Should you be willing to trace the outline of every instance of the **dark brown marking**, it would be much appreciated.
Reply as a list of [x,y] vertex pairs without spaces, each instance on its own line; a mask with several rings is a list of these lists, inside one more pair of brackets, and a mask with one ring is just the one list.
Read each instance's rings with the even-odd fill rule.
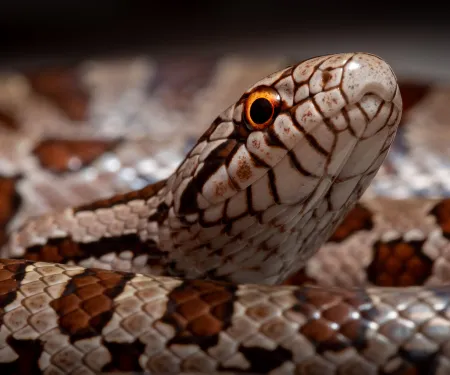
[[171,339],[169,344],[195,344],[204,350],[217,344],[219,333],[227,329],[231,323],[231,319],[233,314],[236,286],[227,283],[197,280],[187,280],[168,294],[167,313],[163,316],[162,321],[173,326],[176,331],[176,335]]
[[280,204],[279,194],[278,193],[276,185],[276,177],[274,172],[273,169],[269,169],[268,171],[268,175],[270,191],[275,203]]
[[10,113],[6,111],[5,111],[0,108],[0,127],[4,127],[8,130],[17,130],[19,127],[18,121],[16,117],[15,117]]
[[323,353],[327,351],[340,351],[350,347],[354,347],[359,350],[365,348],[367,344],[365,334],[368,328],[369,321],[354,313],[359,313],[373,306],[371,299],[363,290],[354,291],[336,290],[328,290],[320,288],[304,286],[295,292],[299,304],[293,305],[292,310],[304,314],[307,320],[298,331],[315,344],[318,353]]
[[28,248],[22,258],[29,260],[60,263],[66,263],[70,261],[78,262],[91,257],[98,258],[106,254],[112,253],[119,254],[124,251],[132,251],[134,257],[145,254],[149,256],[155,266],[157,264],[162,266],[165,261],[165,254],[161,251],[153,240],[143,242],[136,233],[113,237],[104,237],[97,241],[86,243],[75,242],[71,237],[48,239],[46,245],[36,245]]
[[332,75],[328,70],[324,70],[322,74],[322,85],[324,88],[329,81],[330,81],[333,76]]
[[130,273],[116,272],[91,268],[78,275],[73,276],[66,286],[64,291],[60,297],[50,302],[50,306],[55,310],[59,317],[59,326],[62,331],[69,335],[72,343],[79,340],[100,335],[103,329],[110,320],[114,312],[114,300],[123,290],[127,281],[133,278],[134,274]]
[[[211,136],[216,129],[219,124],[223,122],[219,115],[212,123],[209,127],[198,139],[195,145],[196,146],[203,141],[209,141],[210,136]],[[194,146],[193,149],[195,148]]]
[[[223,165],[225,165],[227,160],[232,157],[236,151],[239,143],[234,139],[230,139],[217,146],[208,156],[204,161],[204,165],[198,173],[187,185],[180,199],[180,206],[178,212],[181,215],[198,212],[197,201],[197,194],[201,192],[202,188],[208,179]],[[220,195],[224,187],[219,186],[216,192]],[[233,182],[229,180],[231,184]]]
[[145,344],[137,340],[131,343],[122,343],[110,342],[103,340],[102,342],[103,344],[111,354],[111,361],[107,364],[102,367],[102,372],[116,372],[139,371],[143,370],[139,363],[139,359],[141,355],[145,353]]
[[427,255],[423,253],[423,247],[424,241],[406,241],[400,239],[392,241],[384,242],[379,241],[374,244],[373,253],[373,259],[367,270],[367,276],[369,281],[375,285],[382,286],[397,286],[402,287],[418,285],[422,285],[431,274],[433,262]]
[[4,362],[0,363],[0,374],[16,375],[41,374],[42,372],[39,361],[43,351],[43,343],[39,340],[18,340],[10,336],[7,340],[7,344],[18,354],[18,358],[11,362]]
[[17,190],[17,185],[21,178],[22,177],[18,175],[9,177],[5,176],[0,176],[0,247],[5,243],[7,236],[6,231],[6,227],[11,220],[16,214],[20,208],[22,203],[22,199]]
[[[85,211],[94,211],[101,208],[110,208],[115,205],[121,204],[125,204],[131,201],[136,200],[147,200],[157,194],[159,190],[165,186],[166,180],[163,180],[147,186],[139,190],[137,190],[123,194],[118,194],[108,198],[99,200],[82,205],[74,208],[74,213]],[[163,211],[158,210],[158,211],[155,215],[163,214]]]
[[251,347],[240,345],[238,351],[243,355],[250,365],[248,368],[244,369],[237,367],[230,367],[220,366],[219,371],[232,371],[235,373],[258,374],[266,374],[275,369],[281,366],[284,362],[291,361],[293,353],[289,350],[286,349],[281,346],[277,346],[275,349],[271,350],[265,348],[252,346]]
[[60,67],[45,69],[26,73],[25,75],[34,91],[51,101],[55,105],[71,120],[76,121],[83,121],[87,119],[90,96],[80,79],[77,72],[74,68]]
[[169,210],[169,206],[164,202],[163,202],[158,205],[156,212],[152,215],[149,216],[148,221],[151,222],[156,222],[160,224],[162,224],[168,217]]
[[20,287],[21,282],[25,276],[25,270],[27,266],[30,262],[23,260],[2,259],[0,263],[0,327],[2,323],[2,317],[4,313],[4,308],[16,299],[17,292]]
[[450,239],[450,199],[443,199],[433,207],[433,209],[429,213],[434,216],[438,225],[441,227],[444,236],[448,239]]
[[291,166],[295,168],[299,173],[305,176],[313,176],[313,174],[305,169],[301,164],[294,152],[291,150],[289,150],[287,154],[288,155]]
[[57,174],[77,171],[91,164],[106,152],[115,148],[120,142],[120,140],[70,140],[49,138],[39,143],[32,152],[37,158],[42,167],[52,172]]
[[336,229],[333,234],[328,241],[333,242],[339,243],[343,241],[355,233],[361,231],[365,231],[373,229],[373,221],[371,212],[365,207],[361,204],[357,203],[351,211],[346,215],[344,219],[341,223]]

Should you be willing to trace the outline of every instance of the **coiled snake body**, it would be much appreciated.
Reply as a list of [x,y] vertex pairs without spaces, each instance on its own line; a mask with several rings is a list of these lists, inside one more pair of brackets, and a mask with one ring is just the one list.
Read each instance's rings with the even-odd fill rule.
[[[386,62],[371,54],[355,53],[316,57],[266,77],[245,92],[239,100],[217,117],[170,178],[137,191],[32,219],[11,235],[0,260],[0,374],[87,374],[118,372],[179,373],[362,374],[450,374],[450,313],[448,287],[440,285],[448,281],[447,261],[443,254],[449,247],[450,229],[445,200],[401,201],[389,208],[381,198],[366,205],[357,203],[386,157],[402,115],[402,100],[394,73]],[[304,279],[304,286],[277,285],[299,269]]]

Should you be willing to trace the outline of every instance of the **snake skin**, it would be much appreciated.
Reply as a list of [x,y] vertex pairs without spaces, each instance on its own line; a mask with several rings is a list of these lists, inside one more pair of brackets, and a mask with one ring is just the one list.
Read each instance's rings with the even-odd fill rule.
[[[376,57],[365,53],[318,57],[270,76],[248,90],[263,84],[275,86],[285,104],[281,115],[291,119],[275,121],[267,136],[233,130],[243,128],[241,105],[248,95],[218,117],[209,130],[198,139],[179,168],[162,181],[128,193],[52,213],[28,221],[12,234],[2,254],[3,258],[0,268],[0,373],[91,374],[101,372],[327,374],[373,374],[448,373],[449,312],[446,283],[450,245],[450,201],[435,199],[395,201],[381,198],[359,200],[383,162],[395,134],[401,112],[400,94],[391,69]],[[84,144],[67,144],[45,158],[45,147],[52,147],[51,139],[33,151],[53,173],[64,171],[64,165],[56,161]],[[96,142],[93,154],[77,160],[73,168],[95,159],[95,147],[102,150],[116,147],[116,142]],[[4,188],[12,197],[9,211],[17,210],[19,197],[14,193],[15,176]],[[329,128],[345,132],[342,143],[326,143]],[[260,285],[280,283],[303,266],[300,272],[288,282],[304,285]],[[330,181],[310,177],[319,171],[327,170]],[[337,150],[344,150],[339,163],[333,162]],[[259,163],[239,164],[256,156]],[[224,212],[229,220],[223,223],[216,221]],[[249,220],[259,212],[257,225]],[[233,180],[233,184],[224,184],[224,176]],[[67,112],[78,115],[76,106]],[[351,78],[351,85],[344,80],[347,73]],[[338,121],[338,111],[347,122]],[[192,184],[192,175],[201,176]]]

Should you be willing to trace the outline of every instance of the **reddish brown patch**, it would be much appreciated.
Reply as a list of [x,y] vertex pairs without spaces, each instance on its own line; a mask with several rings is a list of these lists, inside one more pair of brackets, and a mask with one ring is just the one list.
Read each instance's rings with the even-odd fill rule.
[[1,317],[4,312],[4,308],[9,304],[15,300],[16,294],[25,275],[25,269],[29,262],[22,260],[1,259],[0,262],[0,327],[2,323]]
[[83,273],[75,276],[68,283],[61,297],[50,302],[51,306],[59,316],[59,325],[62,331],[69,335],[71,342],[99,335],[101,334],[102,330],[110,320],[114,312],[114,298],[118,296],[123,290],[127,281],[133,277],[134,274],[109,271],[98,269],[86,269]]
[[25,74],[33,90],[37,93],[45,97],[63,111],[68,118],[74,121],[83,121],[87,119],[90,96],[80,80],[78,75],[74,68],[53,68],[51,69],[30,72]]
[[63,173],[77,171],[91,164],[106,152],[112,150],[121,142],[117,140],[75,140],[53,139],[46,139],[37,145],[33,152],[43,167],[54,173]]
[[147,200],[156,194],[165,184],[167,180],[164,180],[147,186],[139,190],[134,191],[123,194],[118,194],[111,197],[75,207],[73,212],[89,211],[93,211],[97,209],[104,208],[110,208],[115,205],[121,204],[125,204],[133,200]]
[[417,104],[429,93],[431,86],[429,85],[408,81],[410,82],[404,81],[406,82],[399,82],[399,86],[403,104],[403,115],[401,120],[400,125],[404,124],[406,120],[405,114]]
[[4,177],[0,176],[0,248],[5,242],[7,237],[6,232],[6,227],[7,225],[17,212],[19,210],[22,200],[17,190],[17,184],[21,177],[19,176],[8,177]]
[[215,183],[215,195],[219,197],[223,196],[227,190],[228,183],[224,182],[219,182]]
[[167,312],[162,319],[163,322],[170,324],[175,327],[177,334],[170,342],[174,344],[196,344],[205,349],[216,344],[218,338],[218,334],[229,326],[233,312],[233,305],[235,298],[235,286],[226,283],[195,280],[186,280],[183,284],[174,289],[169,295],[169,299],[167,307]]
[[298,286],[307,285],[312,285],[317,284],[316,280],[308,276],[305,269],[303,268],[291,276],[282,283],[285,285],[294,285]]
[[254,140],[253,138],[252,143],[253,148],[258,149],[260,148],[261,144],[261,142],[259,140],[255,139]]
[[444,199],[437,203],[429,213],[434,216],[438,224],[441,228],[445,237],[450,239],[450,199]]
[[12,114],[1,109],[0,110],[0,127],[3,127],[9,130],[16,130],[20,127],[17,120]]
[[403,287],[417,285],[422,285],[431,274],[433,261],[423,253],[422,248],[424,241],[411,241],[395,240],[388,242],[378,242],[374,245],[373,256],[373,260],[367,269],[368,280],[375,285],[384,286],[399,286]]
[[328,71],[324,71],[322,75],[322,85],[324,86],[331,80],[332,76],[332,74]]
[[238,167],[236,173],[236,174],[240,181],[245,181],[249,180],[252,176],[252,172],[251,167],[248,161],[244,158],[239,158],[238,163]]
[[366,294],[361,291],[358,292],[330,291],[324,289],[312,287],[304,287],[295,292],[298,302],[292,309],[305,315],[307,321],[300,327],[299,331],[315,344],[318,352],[322,353],[325,351],[340,351],[350,347],[355,347],[359,349],[365,346],[365,334],[368,323],[360,314],[361,310],[369,308],[372,304],[371,300]]
[[369,230],[373,228],[372,213],[366,208],[362,204],[357,203],[354,208],[350,211],[338,227],[328,241],[333,242],[342,242],[353,234],[360,231],[365,230]]

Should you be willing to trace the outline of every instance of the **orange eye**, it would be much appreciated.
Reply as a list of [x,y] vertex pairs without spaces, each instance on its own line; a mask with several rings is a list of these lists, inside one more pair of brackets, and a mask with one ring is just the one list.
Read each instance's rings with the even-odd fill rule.
[[281,103],[281,98],[277,91],[268,86],[262,86],[255,89],[247,98],[244,106],[245,118],[245,122],[250,129],[258,130],[262,130],[271,125],[279,111]]

